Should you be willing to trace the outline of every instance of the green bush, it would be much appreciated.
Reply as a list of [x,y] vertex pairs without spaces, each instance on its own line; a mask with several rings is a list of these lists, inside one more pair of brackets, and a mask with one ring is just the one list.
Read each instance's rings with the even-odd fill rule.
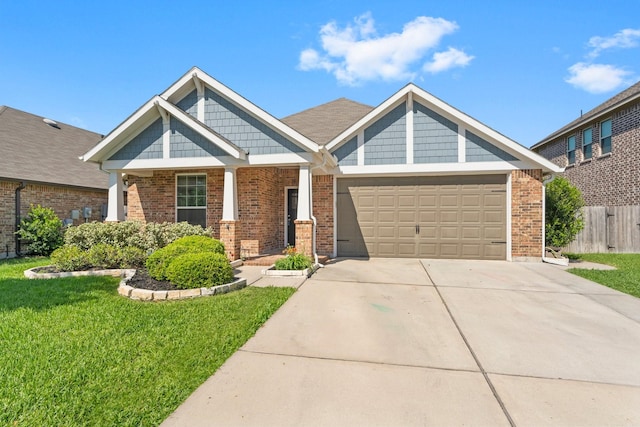
[[107,269],[118,268],[120,256],[120,252],[119,248],[111,244],[99,243],[90,248],[87,254],[87,260],[92,267],[103,269]]
[[312,267],[313,263],[312,259],[304,254],[298,253],[292,253],[284,258],[277,260],[274,267],[277,270],[303,270]]
[[168,268],[176,257],[188,253],[212,253],[224,255],[225,251],[224,245],[218,240],[204,236],[187,236],[178,239],[163,248],[158,249],[149,256],[146,261],[146,266],[150,276],[158,280],[164,280],[168,278],[167,273]]
[[573,241],[578,232],[582,230],[584,226],[581,209],[584,205],[584,201],[581,194],[580,190],[574,186],[565,177],[557,177],[546,186],[545,210],[546,225],[545,223],[545,242],[546,246],[557,248],[561,248],[567,245]]
[[82,224],[76,227],[69,227],[65,233],[64,244],[69,245],[74,245],[86,250],[99,243],[106,243],[120,248],[135,247],[147,252],[151,252],[163,247],[182,237],[191,235],[212,236],[212,229],[208,228],[205,229],[198,225],[192,225],[185,222],[177,223],[150,223],[144,224],[133,221],[126,221],[117,223],[104,223],[94,222]]
[[36,205],[31,205],[30,210],[26,218],[21,221],[17,233],[19,237],[27,242],[27,253],[35,255],[49,255],[63,244],[63,223],[56,215],[53,209]]
[[187,236],[202,236],[213,237],[213,230],[210,228],[203,228],[199,225],[193,225],[186,222],[172,223],[163,222],[165,223],[147,223],[144,228],[142,235],[144,242],[144,248],[151,251],[164,247],[180,238]]
[[147,258],[147,255],[145,251],[139,248],[132,246],[128,246],[121,249],[120,258],[120,268],[136,268],[144,266]]
[[186,289],[217,286],[233,281],[233,270],[226,256],[218,253],[208,252],[192,253],[186,253],[175,258],[166,269],[166,273],[167,279],[180,289]]
[[87,252],[75,246],[64,246],[57,249],[51,254],[51,261],[56,268],[61,271],[76,271],[83,270],[89,267],[90,265],[87,259]]

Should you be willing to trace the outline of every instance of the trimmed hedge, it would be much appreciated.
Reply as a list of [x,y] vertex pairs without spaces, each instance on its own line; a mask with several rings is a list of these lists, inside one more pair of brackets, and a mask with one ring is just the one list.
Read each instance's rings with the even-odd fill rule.
[[173,259],[166,269],[166,275],[167,279],[180,289],[186,289],[217,286],[229,283],[233,280],[233,270],[226,256],[218,253],[208,252],[192,253],[194,252],[181,255]]
[[209,237],[201,236],[186,236],[177,240],[163,248],[159,249],[150,255],[145,262],[150,276],[158,280],[163,280],[168,279],[167,271],[172,262],[178,257],[184,254],[191,253],[212,253],[224,256],[225,252],[224,244],[218,240]]
[[131,247],[126,247],[122,248],[112,245],[103,243],[99,243],[90,248],[87,252],[75,246],[64,246],[58,249],[51,254],[51,259],[54,266],[61,271],[73,271],[84,270],[91,267],[102,269],[125,268],[134,268],[143,266],[146,256],[145,252],[139,248]]

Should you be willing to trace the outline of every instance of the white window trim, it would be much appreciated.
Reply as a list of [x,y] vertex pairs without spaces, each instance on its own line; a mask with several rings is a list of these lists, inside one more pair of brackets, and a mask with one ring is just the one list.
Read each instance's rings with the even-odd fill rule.
[[[613,128],[613,121],[611,117],[609,117],[599,122],[598,130],[599,136],[599,155],[602,156],[610,154],[612,151],[612,146],[613,140],[612,142]],[[607,121],[611,121],[611,132],[608,136],[610,139],[610,148],[608,152],[606,153],[603,152],[602,145],[603,138],[602,133],[602,124]]]
[[[591,126],[586,128],[582,129],[581,136],[582,157],[582,161],[589,160],[593,158],[594,157],[593,146],[593,127]],[[591,155],[589,158],[585,157],[585,140],[584,136],[586,131],[590,131],[589,130],[591,131],[591,142],[587,145],[591,146]]]
[[[178,211],[181,209],[203,209],[206,211],[208,206],[207,187],[208,183],[207,182],[207,173],[175,173],[174,191],[175,211],[174,222],[178,222]],[[205,206],[201,207],[188,207],[190,206],[179,207],[177,198],[178,196],[178,176],[205,176]],[[206,217],[205,219],[205,225],[206,223]]]

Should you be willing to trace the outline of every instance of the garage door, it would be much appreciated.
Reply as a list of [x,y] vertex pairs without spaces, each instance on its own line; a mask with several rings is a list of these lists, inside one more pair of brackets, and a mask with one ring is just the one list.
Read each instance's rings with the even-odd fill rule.
[[506,260],[506,175],[501,175],[474,176],[387,178],[359,178],[337,179],[337,256],[358,257],[405,257],[479,259]]

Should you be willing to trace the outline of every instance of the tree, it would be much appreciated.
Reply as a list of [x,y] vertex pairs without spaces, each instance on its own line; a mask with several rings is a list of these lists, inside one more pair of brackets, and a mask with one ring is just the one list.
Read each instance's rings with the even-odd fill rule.
[[52,209],[38,205],[31,205],[28,216],[21,221],[19,229],[16,233],[22,239],[28,241],[28,253],[36,255],[48,255],[63,244],[63,224]]
[[546,205],[545,213],[546,217],[545,232],[545,242],[546,246],[554,248],[561,248],[571,243],[579,232],[583,229],[584,225],[581,208],[585,205],[580,190],[573,185],[565,177],[557,177],[546,186],[546,197],[545,201]]

